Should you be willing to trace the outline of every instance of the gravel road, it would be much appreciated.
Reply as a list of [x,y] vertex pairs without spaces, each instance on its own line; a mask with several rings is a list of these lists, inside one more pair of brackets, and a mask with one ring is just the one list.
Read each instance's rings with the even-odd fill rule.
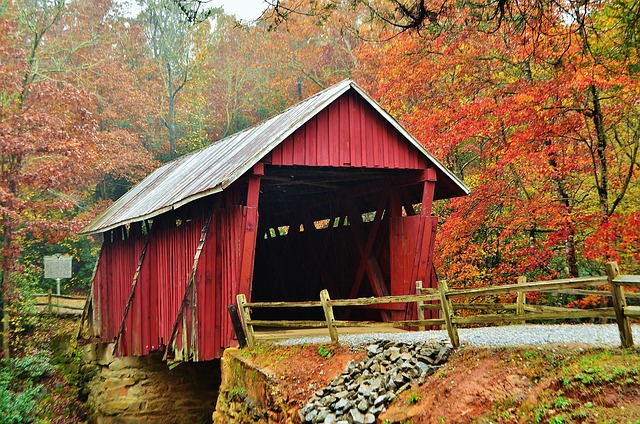
[[[462,345],[485,346],[510,346],[578,343],[597,346],[620,346],[620,339],[616,324],[578,324],[576,325],[517,325],[468,329],[459,329],[459,337]],[[440,343],[449,341],[447,331],[432,331],[381,333],[340,335],[339,339],[342,344],[359,345],[369,344],[381,339],[407,343],[425,342]],[[331,338],[327,337],[310,337],[289,339],[279,342],[279,344],[329,343]],[[637,346],[640,342],[640,325],[633,325],[632,328],[634,340]]]

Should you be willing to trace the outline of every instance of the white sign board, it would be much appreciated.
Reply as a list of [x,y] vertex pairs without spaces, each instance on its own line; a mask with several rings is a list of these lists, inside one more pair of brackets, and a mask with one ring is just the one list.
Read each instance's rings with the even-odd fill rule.
[[44,256],[44,278],[51,279],[64,279],[72,277],[72,257],[70,256],[57,254],[52,256]]

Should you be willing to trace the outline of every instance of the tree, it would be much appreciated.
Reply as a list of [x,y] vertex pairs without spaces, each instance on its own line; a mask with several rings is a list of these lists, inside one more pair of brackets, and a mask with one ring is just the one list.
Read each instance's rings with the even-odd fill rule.
[[[625,227],[612,228],[624,222],[635,223],[638,211],[630,192],[638,191],[637,166],[637,84],[633,74],[637,60],[611,43],[616,22],[599,18],[607,13],[607,6],[576,17],[574,23],[559,18],[564,11],[556,8],[556,18],[538,23],[538,27],[519,30],[519,20],[505,20],[499,29],[490,34],[467,26],[465,14],[460,16],[460,24],[450,26],[447,31],[428,35],[408,32],[396,36],[382,49],[368,45],[359,52],[364,67],[361,76],[377,98],[426,143],[427,148],[441,158],[473,188],[471,198],[452,201],[441,209],[446,218],[439,235],[438,264],[448,280],[466,284],[498,282],[526,272],[532,276],[576,275],[597,270],[590,262],[628,257],[635,264],[640,252],[625,240],[616,243],[610,236],[615,233],[635,239]],[[603,235],[596,244],[595,234]]]
[[206,30],[208,26],[204,21],[194,26],[187,25],[178,6],[172,0],[146,0],[139,3],[145,7],[139,18],[144,26],[149,49],[162,77],[164,88],[164,98],[166,102],[166,111],[162,119],[163,123],[167,130],[169,143],[168,158],[172,160],[176,155],[178,140],[178,132],[176,116],[176,108],[178,95],[187,85],[192,78],[197,66],[194,38],[198,31]]
[[54,240],[75,225],[59,219],[76,205],[68,198],[55,196],[55,192],[77,193],[86,186],[87,176],[92,174],[97,127],[90,110],[93,101],[86,91],[73,87],[60,78],[52,50],[61,47],[48,38],[54,26],[58,24],[66,4],[62,0],[52,2],[39,2],[9,3],[0,18],[0,53],[3,58],[12,58],[0,62],[3,69],[0,90],[0,178],[0,289],[2,294],[4,331],[3,348],[5,357],[9,357],[9,335],[7,306],[11,293],[12,273],[17,270],[21,239],[27,231]]

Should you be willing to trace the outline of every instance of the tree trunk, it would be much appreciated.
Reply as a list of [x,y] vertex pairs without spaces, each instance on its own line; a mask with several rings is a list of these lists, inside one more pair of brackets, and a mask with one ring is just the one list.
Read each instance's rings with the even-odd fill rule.
[[[2,346],[3,358],[6,360],[10,359],[10,330],[9,319],[6,300],[5,293],[6,284],[5,280],[6,272],[4,269],[0,271],[1,272],[0,279],[0,311],[2,314]],[[3,265],[4,268],[4,262]]]
[[[564,209],[562,214],[563,218],[563,224],[566,235],[564,242],[565,246],[565,259],[567,263],[567,271],[569,277],[577,277],[579,273],[577,262],[575,242],[575,229],[571,221],[570,216],[572,210],[569,195],[566,190],[564,180],[560,175],[556,158],[554,153],[550,152],[548,155],[548,163],[553,170],[552,175],[552,180],[555,187],[557,197],[560,204]],[[551,146],[551,141],[545,140],[545,146]]]
[[167,83],[168,107],[168,111],[165,123],[169,132],[169,138],[170,158],[172,159],[176,157],[177,143],[175,125],[175,101],[176,93],[173,88],[174,84],[171,64],[167,62],[166,64],[167,74]]
[[596,151],[598,158],[598,162],[600,178],[599,185],[596,180],[599,198],[600,208],[604,218],[609,215],[608,184],[608,165],[606,156],[607,140],[602,111],[597,87],[593,83],[589,88],[593,109],[591,117],[595,127],[597,142]]

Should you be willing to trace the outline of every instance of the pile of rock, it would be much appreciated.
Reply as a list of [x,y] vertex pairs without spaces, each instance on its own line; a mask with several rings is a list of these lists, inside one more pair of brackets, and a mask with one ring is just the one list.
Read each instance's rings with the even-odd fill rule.
[[344,372],[332,380],[326,388],[317,391],[301,411],[303,420],[310,423],[361,424],[375,423],[377,417],[395,397],[415,383],[422,385],[426,377],[434,373],[448,358],[451,351],[450,347],[421,344],[411,345],[390,341],[381,341],[367,346],[367,357],[357,365],[354,360],[348,363]]

